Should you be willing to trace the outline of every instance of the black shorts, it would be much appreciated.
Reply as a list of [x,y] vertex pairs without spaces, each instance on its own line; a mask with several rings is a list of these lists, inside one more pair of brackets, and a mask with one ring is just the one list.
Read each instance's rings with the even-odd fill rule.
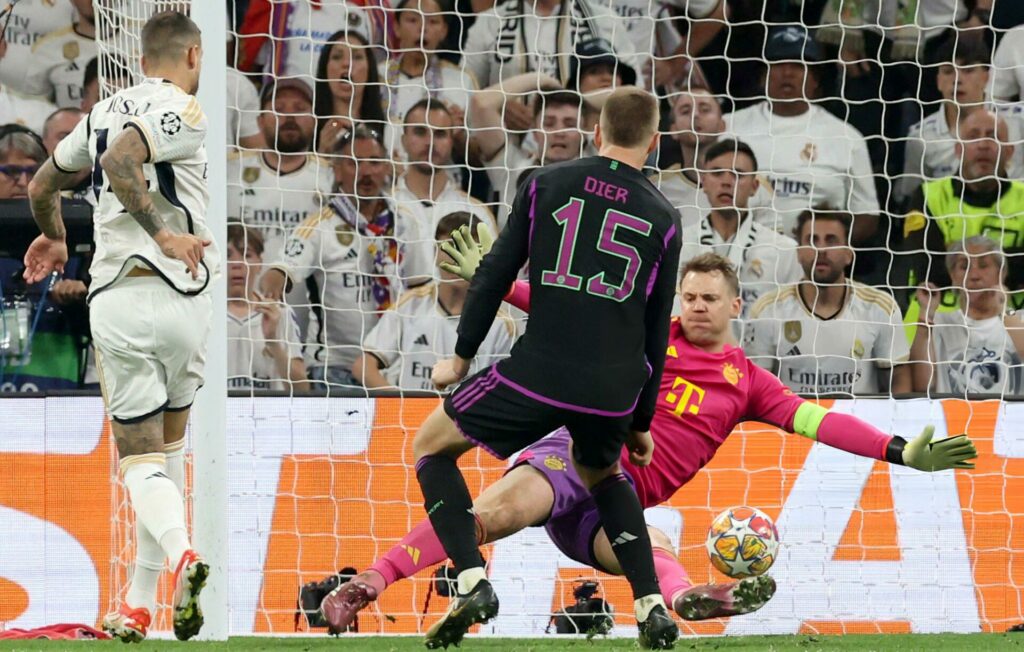
[[586,468],[605,469],[620,459],[622,447],[632,422],[632,411],[624,415],[604,414],[594,410],[583,412],[588,408],[570,408],[536,395],[531,396],[515,388],[492,366],[465,380],[444,401],[444,410],[466,438],[500,459],[505,459],[561,427],[567,428],[573,440],[573,457]]

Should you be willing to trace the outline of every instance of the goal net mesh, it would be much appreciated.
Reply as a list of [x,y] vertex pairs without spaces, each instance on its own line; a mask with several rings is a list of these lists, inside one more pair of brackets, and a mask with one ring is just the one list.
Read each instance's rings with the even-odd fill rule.
[[[521,178],[538,165],[598,152],[592,133],[606,93],[604,76],[658,88],[664,134],[647,171],[683,216],[685,258],[712,249],[738,264],[745,308],[736,325],[738,341],[796,391],[862,417],[884,430],[911,438],[928,422],[950,435],[968,430],[988,457],[975,472],[928,476],[839,453],[755,422],[740,427],[705,470],[648,518],[674,544],[693,582],[724,581],[709,565],[703,541],[711,519],[728,506],[748,504],[779,520],[783,549],[775,569],[780,595],[762,611],[739,620],[685,624],[687,633],[814,633],[1002,629],[1022,616],[1020,519],[1021,437],[1010,424],[1021,392],[1021,360],[1007,330],[984,331],[985,343],[950,344],[922,382],[905,367],[923,315],[913,294],[918,282],[937,282],[940,322],[961,306],[944,249],[965,237],[985,234],[1007,256],[992,258],[1014,283],[1024,236],[1024,204],[986,217],[981,210],[915,204],[923,185],[962,176],[961,160],[991,161],[991,142],[980,156],[958,140],[957,124],[982,130],[975,140],[993,139],[975,111],[997,111],[999,143],[1019,140],[1018,67],[996,61],[976,80],[974,47],[993,57],[993,43],[952,27],[967,17],[864,16],[859,2],[833,2],[813,21],[744,5],[724,20],[716,2],[580,1],[553,9],[502,0],[491,13],[474,15],[467,2],[367,2],[254,0],[228,24],[234,63],[203,61],[224,70],[229,106],[203,109],[228,112],[228,150],[228,218],[251,233],[229,243],[226,272],[249,305],[264,305],[270,266],[287,267],[289,282],[273,328],[254,306],[229,315],[228,487],[232,634],[310,631],[296,610],[300,587],[349,567],[363,571],[424,518],[411,447],[414,433],[438,400],[412,392],[428,390],[431,365],[454,352],[454,324],[436,287],[435,243],[443,217],[461,210],[482,228],[502,229]],[[554,615],[575,604],[574,586],[591,579],[614,609],[615,635],[634,633],[627,584],[567,559],[534,527],[483,551],[502,599],[502,614],[485,633],[541,635]],[[151,0],[96,0],[100,79],[105,96],[140,79],[140,28],[153,13],[189,4]],[[358,632],[422,633],[445,608],[432,567],[393,587],[359,616]],[[123,488],[115,493],[111,598],[122,595],[131,571],[133,518]],[[842,270],[841,238],[852,237],[849,295],[802,294],[792,285],[807,275]],[[507,464],[475,451],[460,462],[474,497],[502,476]],[[812,209],[821,261],[808,267],[797,252],[799,215]],[[956,235],[914,240],[915,233],[940,212],[980,216],[955,223]],[[489,352],[500,359],[526,324],[524,315],[510,311]],[[891,398],[919,387],[943,394],[986,393],[993,400],[968,402]],[[703,153],[724,137],[749,144],[757,163],[733,145],[707,170]],[[1020,177],[1020,150],[1004,148],[996,168],[979,174]],[[726,215],[745,208],[746,221],[730,226],[707,217],[712,208]],[[362,388],[378,382],[406,393],[378,399]],[[708,197],[709,178],[736,171],[730,180],[712,181],[725,197]],[[156,630],[171,628],[165,608],[155,617]],[[546,459],[549,469],[566,470],[570,459]],[[973,242],[970,260],[981,260],[985,243]],[[686,394],[697,411],[703,393]],[[952,56],[934,38],[953,43]]]

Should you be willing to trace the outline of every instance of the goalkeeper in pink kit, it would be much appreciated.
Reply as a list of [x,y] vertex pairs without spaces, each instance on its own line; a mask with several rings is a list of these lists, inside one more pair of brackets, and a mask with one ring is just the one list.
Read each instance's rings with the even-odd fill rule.
[[[739,281],[731,264],[719,255],[707,254],[694,258],[683,270],[679,290],[682,314],[671,323],[668,350],[651,431],[656,446],[649,466],[636,466],[625,449],[620,463],[645,509],[666,501],[708,463],[738,423],[749,420],[767,423],[851,453],[927,471],[972,467],[977,450],[965,434],[932,442],[932,426],[910,441],[884,433],[851,415],[830,412],[793,394],[774,375],[749,361],[733,340],[729,321],[740,316]],[[530,526],[543,526],[558,548],[570,558],[611,574],[621,573],[589,492],[573,471],[570,435],[562,429],[522,451],[507,473],[473,502],[480,544],[496,541]],[[775,592],[775,581],[765,575],[717,585],[692,586],[666,535],[649,526],[659,584],[665,601],[686,621],[750,613],[763,606]],[[443,548],[426,519],[369,568],[325,597],[320,610],[334,629],[342,630],[390,584],[447,559]],[[457,247],[445,247],[457,264],[445,264],[449,270],[469,278],[489,242],[479,248],[467,234],[456,234]],[[518,281],[505,300],[528,311],[529,286]],[[415,559],[407,550],[419,550]]]

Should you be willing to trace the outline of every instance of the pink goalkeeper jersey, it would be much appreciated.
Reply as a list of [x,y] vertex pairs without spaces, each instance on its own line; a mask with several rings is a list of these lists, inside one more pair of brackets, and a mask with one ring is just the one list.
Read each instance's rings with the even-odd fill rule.
[[804,401],[789,390],[772,374],[749,361],[741,348],[729,346],[721,353],[707,353],[691,345],[684,337],[681,323],[674,317],[670,329],[667,355],[651,429],[656,451],[650,466],[639,468],[628,461],[628,450],[623,450],[622,465],[635,481],[638,496],[644,508],[661,504],[693,477],[713,456],[738,423],[749,420],[764,422],[791,432],[795,413]]

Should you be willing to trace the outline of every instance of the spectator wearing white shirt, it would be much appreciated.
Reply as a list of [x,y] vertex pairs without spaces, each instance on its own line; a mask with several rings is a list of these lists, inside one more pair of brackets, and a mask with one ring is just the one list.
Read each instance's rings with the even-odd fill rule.
[[788,26],[772,31],[765,48],[765,57],[769,62],[766,80],[766,101],[724,116],[727,132],[751,146],[773,186],[773,207],[777,223],[768,225],[783,233],[791,232],[798,215],[805,210],[821,206],[832,206],[853,215],[852,243],[859,246],[869,240],[878,229],[879,207],[872,169],[865,140],[857,130],[812,102],[819,94],[818,74],[807,65],[821,62],[821,49],[801,27]]
[[744,318],[760,296],[801,280],[803,272],[797,259],[797,242],[755,221],[748,205],[758,186],[757,174],[758,162],[751,148],[743,142],[725,139],[708,146],[700,171],[701,187],[711,209],[698,224],[696,241],[685,237],[680,256],[680,272],[691,259],[705,253],[715,253],[730,260],[739,276]]
[[84,70],[87,63],[97,54],[95,18],[93,0],[71,0],[77,15],[76,21],[61,29],[56,30],[39,39],[33,47],[21,87],[22,92],[32,95],[41,95],[52,101],[60,108],[79,107],[83,98]]
[[8,86],[19,93],[29,93],[23,81],[31,63],[33,46],[43,36],[71,24],[74,19],[74,8],[68,0],[20,0],[6,23],[0,50],[0,84]]
[[[366,3],[343,0],[248,0],[245,17],[240,28],[239,69],[251,72],[262,68],[267,74],[278,78],[299,77],[312,84],[318,58],[336,37],[330,34],[340,28],[358,36],[361,42],[383,47],[387,39],[386,14],[388,7],[388,1]],[[316,79],[324,79],[317,72]],[[358,6],[362,4],[379,6]]]
[[[527,73],[501,82],[472,95],[468,119],[472,139],[476,144],[499,203],[498,220],[499,231],[505,223],[519,179],[525,171],[541,165],[580,158],[586,143],[581,127],[585,115],[589,110],[579,94],[563,90],[557,81],[545,75]],[[529,133],[538,150],[531,153],[515,142],[516,137],[503,127],[503,112],[521,97],[534,94],[533,122]]]
[[[264,87],[259,106],[261,110],[256,122],[259,129],[258,141],[268,143],[265,149],[240,151],[229,155],[227,163],[227,205],[229,221],[242,223],[258,231],[264,240],[263,258],[267,264],[281,261],[285,239],[307,216],[319,214],[331,190],[332,174],[329,164],[312,152],[315,119],[312,112],[312,92],[307,82],[297,78],[285,78]],[[310,319],[308,290],[304,284],[294,284],[286,296],[287,303],[294,308],[302,334],[306,334]]]
[[1024,101],[1024,37],[1024,25],[1018,25],[1004,34],[993,56],[989,95],[992,100],[999,104]]
[[[638,72],[642,63],[626,30],[617,25],[618,19],[604,4],[607,0],[496,0],[491,8],[478,14],[469,30],[462,50],[464,67],[470,71],[481,87],[495,86],[498,82],[532,72],[555,79],[559,86],[567,88],[573,85],[570,77],[572,60],[579,44],[596,39],[611,43],[617,58]],[[533,116],[521,95],[518,101],[509,101],[501,115],[505,127],[512,133],[531,129]]]
[[619,19],[599,0],[497,0],[489,10],[480,13],[468,31],[463,52],[464,66],[483,87],[528,72],[538,72],[558,80],[559,84],[569,87],[571,59],[577,44],[595,39],[603,39],[613,45],[617,57],[636,71],[642,66],[641,56],[649,56],[649,52],[637,55],[627,31],[618,25]]
[[[725,0],[597,0],[617,15],[620,29],[624,28],[629,41],[634,44],[640,62],[644,88],[653,89],[659,87],[670,88],[687,77],[691,64],[689,57],[701,51],[725,25]],[[675,27],[672,9],[682,11],[689,20],[687,34],[682,36]]]
[[744,339],[744,349],[752,361],[773,372],[794,392],[805,395],[903,393],[911,391],[911,372],[906,362],[909,352],[901,311],[891,296],[885,292],[848,279],[845,272],[855,257],[849,246],[850,216],[844,213],[807,211],[798,218],[798,259],[805,273],[801,281],[762,296],[752,308]]
[[[458,324],[469,289],[469,282],[439,267],[439,280],[406,292],[392,309],[384,313],[363,342],[364,353],[353,364],[352,375],[367,388],[397,388],[405,390],[434,390],[431,375],[434,363],[454,355]],[[500,309],[471,367],[477,371],[509,355],[516,336],[516,325],[506,311]],[[452,240],[452,233],[464,227],[479,228],[480,223],[475,216],[465,212],[456,212],[441,218],[434,236],[437,241]],[[437,262],[453,262],[438,246]]]
[[23,95],[13,92],[6,86],[0,85],[0,125],[7,124],[15,124],[26,128],[41,136],[46,117],[52,114],[57,108],[54,104],[47,100]]
[[[463,127],[470,94],[478,90],[478,83],[469,71],[439,57],[437,53],[439,45],[448,35],[448,26],[439,0],[402,0],[395,8],[395,30],[399,46],[379,65],[379,76],[385,83],[383,99],[392,130],[401,130],[405,116],[415,103],[428,98],[445,103],[457,128],[453,133],[456,151],[460,153],[465,151],[466,137]],[[399,141],[389,148],[403,154]]]
[[227,299],[228,387],[233,388],[245,388],[304,391],[309,390],[298,327],[291,310],[287,305],[265,300],[255,289],[262,266],[263,240],[259,232],[234,223],[228,227],[227,264]]
[[260,109],[260,99],[255,87],[246,76],[229,64],[226,70],[227,131],[226,136],[229,150],[236,148],[244,149],[260,149],[266,144],[257,122]]
[[977,235],[952,244],[946,256],[946,265],[954,286],[959,289],[958,310],[937,312],[941,299],[941,291],[931,283],[924,284],[917,289],[917,299],[922,307],[923,323],[917,328],[911,352],[914,391],[963,395],[976,393],[1016,396],[1024,394],[1024,367],[1020,358],[1024,348],[1024,324],[1019,313],[1007,313],[1005,283],[1008,271],[1008,262],[998,243],[984,236]]
[[[227,129],[226,137],[229,153],[242,149],[259,149],[265,147],[266,143],[257,123],[257,119],[261,108],[260,96],[253,78],[248,76],[237,69],[237,45],[235,33],[229,30],[226,35],[227,67],[226,73]],[[311,80],[307,85],[312,86]]]
[[697,169],[704,150],[715,142],[725,130],[721,107],[717,99],[706,88],[693,88],[676,94],[672,104],[670,136],[678,145],[682,161],[657,172],[653,179],[658,187],[680,213],[682,228],[686,229],[697,225],[706,211],[710,208],[705,195],[699,190],[699,175]]
[[896,184],[895,195],[901,205],[910,198],[923,182],[953,176],[958,172],[961,163],[955,149],[958,138],[958,125],[973,112],[984,108],[984,93],[989,79],[988,54],[984,45],[976,38],[960,41],[950,41],[940,49],[936,59],[939,63],[936,79],[942,100],[939,110],[925,117],[910,128],[906,147],[903,174]]
[[334,185],[332,198],[325,208],[299,224],[286,241],[282,262],[269,268],[260,281],[263,296],[280,300],[287,284],[303,284],[312,279],[310,298],[316,319],[315,346],[307,346],[307,361],[311,378],[332,385],[353,385],[351,366],[360,353],[361,342],[383,312],[389,308],[404,290],[432,280],[433,259],[424,258],[422,247],[409,246],[424,239],[415,220],[398,210],[384,189],[391,166],[377,135],[364,125],[358,125],[340,139],[333,154]]
[[87,62],[83,77],[83,95],[79,107],[83,113],[88,114],[92,108],[100,99],[100,86],[98,74],[98,57],[94,57]]
[[227,206],[229,219],[259,230],[264,238],[267,262],[279,261],[286,236],[309,215],[318,213],[323,205],[322,199],[331,189],[331,171],[329,166],[312,152],[315,125],[311,88],[303,80],[286,78],[267,85],[263,90],[257,123],[260,130],[260,140],[266,140],[267,149],[245,151],[229,156],[227,168],[228,195]]
[[435,245],[433,235],[439,222],[444,216],[461,211],[470,213],[495,235],[498,231],[493,212],[485,205],[462,190],[451,177],[454,167],[452,156],[454,141],[453,133],[457,128],[446,104],[428,98],[415,103],[406,114],[401,140],[408,161],[403,173],[395,178],[392,197],[399,209],[415,217],[420,226],[420,232],[429,236],[423,243],[429,256],[433,258]]

